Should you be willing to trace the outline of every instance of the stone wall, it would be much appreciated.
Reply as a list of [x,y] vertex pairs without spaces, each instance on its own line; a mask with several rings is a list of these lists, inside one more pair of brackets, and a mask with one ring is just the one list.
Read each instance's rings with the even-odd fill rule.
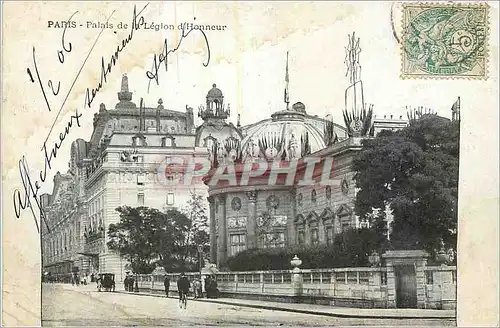
[[[294,303],[305,303],[364,308],[385,308],[392,307],[388,275],[389,271],[387,267],[378,267],[374,268],[346,268],[307,270],[301,270],[297,277],[293,270],[259,271],[233,272],[218,272],[216,276],[221,297],[274,301]],[[447,266],[439,267],[425,267],[426,280],[422,287],[425,291],[422,308],[433,309],[456,309],[456,267]],[[164,276],[138,275],[138,286],[140,291],[158,293],[164,293],[163,281]],[[176,283],[178,274],[167,274],[170,278],[171,293],[176,295]],[[189,280],[199,277],[199,273],[187,273]]]

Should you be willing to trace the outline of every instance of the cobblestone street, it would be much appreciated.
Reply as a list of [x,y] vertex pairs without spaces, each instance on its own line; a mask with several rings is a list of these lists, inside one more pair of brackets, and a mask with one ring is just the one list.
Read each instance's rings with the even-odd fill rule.
[[43,284],[42,309],[42,326],[190,326],[201,326],[214,325],[233,326],[237,325],[270,326],[386,326],[394,325],[407,326],[455,325],[453,320],[445,320],[429,319],[421,320],[399,319],[375,319],[341,318],[259,309],[247,307],[203,302],[188,301],[187,309],[180,309],[176,298],[163,298],[130,294],[97,292],[94,284],[83,286],[76,286],[56,284]]

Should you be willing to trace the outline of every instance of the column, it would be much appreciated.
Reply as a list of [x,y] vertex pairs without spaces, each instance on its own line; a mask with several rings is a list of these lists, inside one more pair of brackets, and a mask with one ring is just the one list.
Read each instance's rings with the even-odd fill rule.
[[295,222],[294,222],[297,215],[296,210],[296,192],[297,191],[293,190],[290,193],[291,203],[290,201],[291,207],[290,215],[288,215],[287,220],[287,245],[290,246],[296,244],[296,231]]
[[247,231],[247,249],[257,248],[256,220],[256,211],[257,191],[250,191],[246,193],[248,200],[248,206]]
[[217,263],[217,249],[216,238],[215,217],[215,206],[214,197],[210,196],[207,199],[209,203],[209,222],[210,244],[210,262],[213,263]]
[[219,241],[217,259],[217,266],[220,268],[221,263],[225,262],[227,255],[227,241],[226,218],[226,195],[219,195],[218,206],[218,214],[219,222],[218,220],[219,226],[218,232]]

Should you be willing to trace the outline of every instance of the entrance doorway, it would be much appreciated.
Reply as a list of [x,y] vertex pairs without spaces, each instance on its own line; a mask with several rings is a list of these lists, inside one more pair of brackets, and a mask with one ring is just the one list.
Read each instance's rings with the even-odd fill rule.
[[403,266],[399,266],[395,267],[396,285],[396,306],[399,308],[417,308],[417,288],[415,267],[412,265],[407,265]]

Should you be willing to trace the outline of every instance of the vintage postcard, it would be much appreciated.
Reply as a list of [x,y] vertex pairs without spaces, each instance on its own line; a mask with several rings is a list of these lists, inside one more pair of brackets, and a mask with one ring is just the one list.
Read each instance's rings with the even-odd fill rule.
[[7,326],[357,326],[498,326],[499,105],[498,96],[498,2],[383,2],[337,1],[323,2],[153,1],[65,2],[3,1],[2,14],[2,325]]

